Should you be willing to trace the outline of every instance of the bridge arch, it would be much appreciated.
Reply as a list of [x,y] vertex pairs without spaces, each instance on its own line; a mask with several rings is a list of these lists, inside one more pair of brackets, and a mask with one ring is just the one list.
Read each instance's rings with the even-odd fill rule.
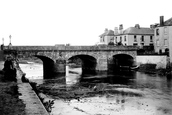
[[55,71],[55,64],[54,60],[53,60],[50,58],[45,56],[39,55],[33,55],[33,56],[38,58],[42,60],[43,64],[43,75],[44,79],[45,79],[49,78],[53,76]]
[[118,71],[120,69],[128,69],[129,71],[130,67],[134,66],[135,62],[135,58],[132,56],[128,54],[122,53],[119,54],[117,54],[113,55],[111,59],[109,59],[108,68],[109,71],[116,71],[117,70]]
[[97,54],[95,52],[91,52],[83,51],[85,52],[81,51],[83,52],[74,52],[66,53],[66,57],[65,55],[66,60],[70,59],[72,57],[79,55],[85,55],[93,57],[93,58],[97,59]]
[[36,56],[40,56],[38,57],[42,56],[46,57],[54,61],[55,63],[55,59],[53,57],[51,52],[35,52],[37,53],[31,55],[34,55],[36,58]]
[[113,55],[113,60],[115,63],[116,64],[119,66],[133,66],[134,62],[134,58],[130,55],[126,54],[115,54],[117,55]]
[[74,55],[69,58],[68,59],[69,63],[74,63],[78,65],[80,65],[80,66],[82,69],[82,75],[89,74],[95,74],[96,73],[97,59],[95,57],[88,55],[84,54],[80,54],[78,55]]

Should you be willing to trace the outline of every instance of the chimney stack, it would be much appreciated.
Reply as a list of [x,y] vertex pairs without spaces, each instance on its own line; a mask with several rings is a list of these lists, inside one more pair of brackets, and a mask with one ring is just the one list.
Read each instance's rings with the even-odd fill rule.
[[160,26],[164,26],[164,16],[160,16]]
[[140,29],[140,25],[139,24],[135,24],[135,28]]
[[104,32],[107,33],[108,31],[108,29],[106,27]]
[[122,30],[123,28],[123,24],[120,24],[119,26],[119,30]]
[[155,25],[151,24],[150,27],[152,29],[156,28],[155,27]]
[[119,34],[122,34],[123,30],[123,24],[120,24],[119,27]]

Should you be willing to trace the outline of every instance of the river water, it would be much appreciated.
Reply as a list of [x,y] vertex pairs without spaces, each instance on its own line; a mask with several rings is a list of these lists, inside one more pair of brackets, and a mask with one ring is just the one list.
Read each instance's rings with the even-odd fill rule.
[[[138,72],[133,71],[132,74],[127,73],[126,75],[123,73],[119,75],[110,75],[110,77],[106,75],[101,74],[96,76],[90,76],[90,79],[83,80],[85,84],[81,89],[79,84],[82,84],[82,82],[78,82],[79,75],[70,74],[64,82],[58,81],[60,79],[58,78],[43,80],[43,68],[42,64],[31,63],[29,64],[20,64],[21,69],[26,73],[26,77],[33,81],[38,83],[42,87],[50,87],[49,91],[50,93],[46,93],[49,97],[55,99],[53,107],[50,113],[52,115],[172,115],[172,80],[168,79],[164,76],[153,74],[149,74]],[[61,91],[60,88],[64,87],[68,89],[64,91],[72,92],[78,90],[81,94],[80,98],[75,99],[74,98],[68,99],[60,98],[56,91]],[[91,95],[83,96],[87,90],[91,91]],[[78,86],[72,89],[73,86]],[[64,92],[68,95],[70,93]],[[57,93],[51,93],[55,91]],[[79,95],[77,92],[77,96]]]

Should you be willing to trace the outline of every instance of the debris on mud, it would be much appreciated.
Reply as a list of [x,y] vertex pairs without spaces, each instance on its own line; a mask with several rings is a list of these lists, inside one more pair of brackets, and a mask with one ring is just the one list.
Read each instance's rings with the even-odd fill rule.
[[82,98],[98,96],[108,95],[109,96],[121,95],[130,96],[132,97],[133,96],[141,97],[142,95],[141,93],[137,93],[130,91],[118,90],[118,88],[124,87],[126,86],[119,85],[115,85],[104,83],[90,83],[84,82],[86,83],[82,83],[76,84],[72,86],[68,87],[65,85],[59,84],[58,86],[57,84],[53,86],[50,82],[48,85],[46,85],[42,84],[37,87],[39,91],[40,91],[45,94],[53,96],[53,98],[63,99],[66,100],[77,99],[78,101]]

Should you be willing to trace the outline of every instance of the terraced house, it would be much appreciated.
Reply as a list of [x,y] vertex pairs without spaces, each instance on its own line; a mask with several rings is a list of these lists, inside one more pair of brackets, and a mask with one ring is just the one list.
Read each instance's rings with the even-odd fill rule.
[[130,27],[123,31],[118,33],[119,32],[115,32],[115,37],[114,35],[115,39],[114,37],[116,43],[121,42],[122,42],[123,45],[130,46],[141,46],[139,47],[146,46],[153,46],[154,44],[154,29],[152,28],[144,28],[139,26],[141,25],[137,24],[136,23],[135,27]]
[[100,42],[103,43],[107,44],[111,41],[115,42],[113,43],[115,44],[122,43],[122,45],[127,46],[139,46],[141,47],[146,46],[150,46],[154,47],[154,29],[152,25],[150,28],[140,27],[140,25],[138,24],[135,25],[135,27],[130,27],[125,30],[123,30],[123,26],[122,23],[119,27],[119,30],[116,26],[113,32],[113,30],[107,30],[101,35],[100,36]]

